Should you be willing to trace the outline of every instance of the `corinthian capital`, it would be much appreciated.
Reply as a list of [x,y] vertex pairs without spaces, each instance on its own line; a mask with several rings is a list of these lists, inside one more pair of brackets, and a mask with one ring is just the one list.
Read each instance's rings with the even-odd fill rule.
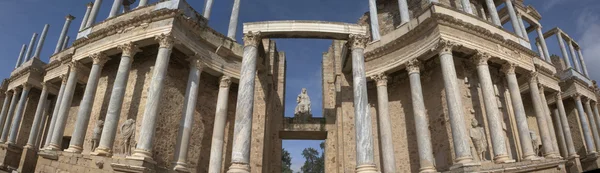
[[223,88],[229,88],[231,84],[231,78],[229,76],[225,75],[223,75],[220,80],[220,87]]
[[537,83],[538,81],[538,73],[534,71],[535,72],[531,72],[528,77],[529,77],[530,83]]
[[122,56],[126,56],[132,58],[134,57],[136,53],[141,52],[141,51],[135,43],[131,42],[127,43],[126,43],[117,47],[118,49],[122,50]]
[[155,39],[159,42],[160,48],[166,48],[171,49],[174,45],[174,38],[171,33],[168,33],[164,34],[163,32],[163,34],[156,36]]
[[434,51],[436,51],[440,53],[441,54],[451,54],[453,49],[458,46],[460,45],[456,43],[448,40],[442,39],[440,39],[438,43],[434,48]]
[[101,52],[102,53],[96,53],[89,56],[92,58],[93,62],[94,65],[98,65],[102,66],[103,65],[110,59],[106,54]]
[[387,75],[384,73],[381,73],[374,75],[370,77],[372,79],[376,81],[378,87],[379,86],[386,86],[388,81],[387,79]]
[[75,18],[75,17],[69,14],[65,17],[67,21],[68,20],[74,20]]
[[350,49],[364,49],[369,40],[369,36],[365,35],[351,34],[349,36],[348,46],[349,44]]
[[407,66],[408,67],[406,67],[409,74],[415,73],[419,73],[420,71],[421,62],[417,59],[412,59],[408,61]]
[[244,46],[251,46],[258,47],[259,44],[262,39],[261,37],[261,33],[259,32],[254,32],[250,31],[250,32],[244,34],[243,38],[244,44]]
[[481,51],[477,51],[477,53],[473,56],[473,60],[475,64],[479,66],[480,65],[488,65],[488,61],[491,57],[490,54]]
[[509,63],[511,62],[504,64],[501,69],[501,71],[508,75],[513,75],[515,74],[515,70],[517,66],[515,63]]
[[197,69],[201,72],[203,71],[203,69],[205,66],[204,62],[198,57],[193,57],[189,59],[190,63],[190,67],[193,67]]
[[66,74],[62,74],[64,75],[60,75],[60,77],[58,78],[60,78],[62,83],[65,84],[66,84],[68,78]]
[[581,101],[581,94],[577,93],[576,92],[573,96],[573,98],[577,101]]
[[71,61],[68,65],[70,69],[71,73],[73,71],[77,71],[81,66],[81,64],[77,61]]

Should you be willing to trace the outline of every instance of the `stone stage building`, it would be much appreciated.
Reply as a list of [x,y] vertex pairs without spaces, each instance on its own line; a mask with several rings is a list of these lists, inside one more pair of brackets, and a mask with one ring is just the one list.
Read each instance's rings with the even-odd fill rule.
[[[130,8],[134,0],[114,0],[109,18],[95,23],[102,0],[89,3],[74,42],[70,44],[66,36],[75,17],[68,15],[50,62],[42,62],[40,54],[48,28],[46,24],[35,49],[36,33],[28,46],[24,45],[14,70],[2,84],[0,170],[23,172],[207,172],[208,173],[281,172],[281,140],[286,139],[310,139],[325,140],[326,172],[350,173],[395,172],[581,172],[599,168],[600,134],[600,117],[598,113],[598,88],[589,78],[580,47],[570,36],[558,28],[544,30],[539,22],[541,17],[534,7],[524,5],[521,0],[369,0],[370,11],[354,24],[313,21],[276,21],[243,23],[243,43],[235,41],[238,22],[239,0],[234,1],[229,32],[224,35],[207,26],[213,0],[208,0],[203,14],[199,14],[183,0],[140,1],[138,7]],[[286,56],[270,38],[315,38],[330,39],[334,42],[323,55],[322,73],[323,105],[323,118],[311,117],[309,99],[300,96],[302,119],[284,117]],[[555,36],[562,54],[551,55],[545,40]],[[529,38],[529,32],[537,33],[537,38]],[[505,23],[515,29],[502,28]]]

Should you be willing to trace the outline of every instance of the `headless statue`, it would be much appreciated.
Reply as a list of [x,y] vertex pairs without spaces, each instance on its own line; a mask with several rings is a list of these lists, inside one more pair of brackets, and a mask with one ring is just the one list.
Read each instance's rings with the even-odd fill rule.
[[101,136],[102,131],[104,122],[103,120],[98,120],[94,129],[93,128],[93,132],[91,140],[91,151],[93,151],[98,147]]
[[487,143],[484,130],[483,127],[480,127],[477,120],[473,118],[471,123],[472,127],[470,131],[470,136],[477,152],[477,155],[480,161],[486,161],[484,154],[487,150]]
[[120,126],[122,143],[122,154],[126,155],[127,156],[131,155],[131,148],[134,144],[135,130],[135,120],[131,119],[128,119]]
[[532,143],[534,150],[536,156],[540,156],[540,148],[541,142],[535,132],[531,131],[530,130],[530,134],[532,142]]

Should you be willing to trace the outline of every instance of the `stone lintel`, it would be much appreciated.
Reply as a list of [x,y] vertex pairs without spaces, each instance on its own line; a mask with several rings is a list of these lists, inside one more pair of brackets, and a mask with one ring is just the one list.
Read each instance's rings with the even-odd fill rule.
[[348,39],[350,34],[363,35],[367,35],[367,30],[366,26],[362,26],[355,24],[336,22],[315,21],[299,20],[284,20],[282,21],[276,21],[254,22],[244,23],[243,30],[244,34],[251,32],[261,32],[263,38],[319,38],[343,40]]

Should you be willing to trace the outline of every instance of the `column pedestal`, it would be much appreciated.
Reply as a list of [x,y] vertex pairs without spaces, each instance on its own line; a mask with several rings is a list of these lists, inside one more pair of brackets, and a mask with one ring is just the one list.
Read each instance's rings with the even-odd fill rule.
[[26,147],[24,148],[23,148],[21,157],[17,171],[23,173],[34,172],[36,167],[38,156],[37,152],[37,148],[30,148]]

